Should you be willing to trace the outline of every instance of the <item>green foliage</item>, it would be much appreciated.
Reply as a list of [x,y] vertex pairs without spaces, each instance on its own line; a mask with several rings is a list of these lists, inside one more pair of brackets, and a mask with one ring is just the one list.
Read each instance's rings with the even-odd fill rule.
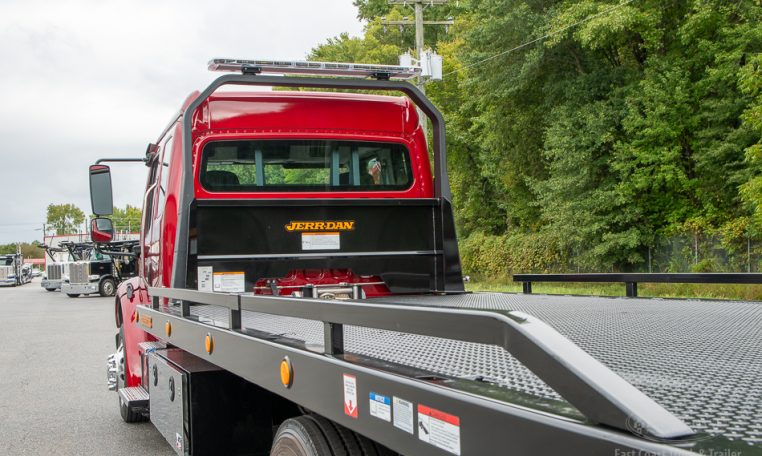
[[[448,161],[464,268],[467,273],[496,277],[516,272],[574,269],[597,271],[644,270],[652,250],[660,247],[660,239],[684,236],[687,262],[663,262],[664,267],[705,270],[739,266],[750,239],[762,238],[762,26],[762,6],[757,2],[637,0],[626,5],[598,0],[472,0],[426,10],[427,15],[454,15],[456,23],[448,35],[427,27],[426,38],[445,59],[445,81],[427,84],[427,93],[445,114],[448,130]],[[310,57],[316,59],[394,63],[397,55],[413,46],[409,29],[383,28],[379,16],[396,19],[413,11],[381,0],[355,0],[360,18],[369,20],[364,37],[339,36],[315,48]],[[710,253],[717,240],[729,258],[725,267]]]
[[120,231],[138,232],[140,229],[142,218],[142,212],[140,208],[128,204],[124,209],[114,207],[112,216],[110,217],[113,223],[115,230]]
[[76,233],[80,231],[81,227],[85,220],[85,213],[73,204],[48,204],[47,211],[46,223],[59,235]]
[[[34,241],[31,243],[20,243],[19,245],[21,252],[25,259],[40,258],[44,258],[44,250],[40,246],[40,242]],[[15,254],[17,251],[17,243],[0,245],[0,255],[9,254]]]
[[480,232],[474,232],[460,243],[463,270],[467,274],[474,274],[483,279],[499,279],[507,277],[514,273],[525,272],[541,273],[556,270],[563,260],[559,247],[558,239],[549,235],[524,234],[506,235],[491,235]]
[[742,114],[744,125],[756,134],[756,142],[747,148],[745,152],[745,161],[754,171],[746,182],[741,185],[740,190],[742,199],[753,215],[752,229],[758,233],[762,232],[762,171],[762,121],[762,53],[749,58],[748,63],[742,67],[739,76],[739,86],[744,94],[751,97],[751,101]]

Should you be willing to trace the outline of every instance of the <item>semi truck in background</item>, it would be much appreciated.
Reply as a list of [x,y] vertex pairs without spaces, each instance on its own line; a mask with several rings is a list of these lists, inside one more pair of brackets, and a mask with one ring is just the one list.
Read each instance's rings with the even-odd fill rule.
[[0,255],[0,285],[5,286],[19,286],[31,282],[32,278],[32,271],[31,266],[24,264],[24,258],[17,248],[17,253],[11,254]]
[[138,273],[134,257],[133,248],[138,245],[138,241],[113,241],[97,245],[90,243],[67,243],[63,244],[70,253],[71,262],[67,263],[68,269],[67,276],[62,278],[60,288],[62,292],[73,299],[82,295],[98,294],[103,297],[114,296],[118,284],[128,278],[133,277]]
[[[98,245],[112,240],[112,192],[109,162],[142,161],[147,167],[140,246],[134,253],[140,273],[118,285],[115,301],[115,351],[107,360],[108,387],[116,391],[120,414],[127,423],[149,419],[178,454],[345,455],[651,454],[678,455],[742,448],[747,454],[760,454],[758,409],[732,405],[734,412],[711,406],[714,393],[740,389],[750,403],[759,399],[759,389],[726,375],[713,375],[701,392],[680,379],[718,370],[750,369],[759,353],[748,353],[744,332],[726,325],[727,333],[704,331],[683,341],[673,325],[678,320],[682,331],[691,331],[704,317],[720,326],[733,313],[730,307],[715,315],[712,303],[683,304],[623,298],[599,302],[581,299],[464,292],[446,164],[445,127],[442,115],[420,90],[404,80],[419,75],[416,67],[351,64],[214,59],[209,69],[232,72],[189,96],[142,158],[102,159],[90,167],[93,241]],[[611,327],[622,333],[645,324],[650,329],[636,337],[599,337]],[[218,90],[227,86],[325,90],[256,92]],[[416,107],[432,122],[432,158],[429,150]],[[715,363],[717,346],[735,350],[736,356]],[[690,348],[677,354],[659,351],[664,346]]]
[[41,280],[41,287],[47,291],[51,292],[60,290],[64,276],[68,274],[66,266],[63,262],[46,262],[45,272]]
[[42,277],[41,282],[41,287],[49,292],[59,291],[64,280],[68,279],[68,265],[73,259],[70,250],[66,248],[66,243],[61,243],[57,246],[45,244],[41,246],[45,251],[46,257],[45,272]]

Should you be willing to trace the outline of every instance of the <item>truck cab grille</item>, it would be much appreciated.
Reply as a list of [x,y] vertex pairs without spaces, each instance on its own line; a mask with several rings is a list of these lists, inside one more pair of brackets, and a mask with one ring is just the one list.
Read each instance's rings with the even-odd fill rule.
[[63,266],[60,264],[51,264],[46,266],[46,275],[49,280],[61,280],[62,276]]
[[69,270],[70,283],[89,283],[90,268],[90,264],[87,262],[75,262],[70,265]]

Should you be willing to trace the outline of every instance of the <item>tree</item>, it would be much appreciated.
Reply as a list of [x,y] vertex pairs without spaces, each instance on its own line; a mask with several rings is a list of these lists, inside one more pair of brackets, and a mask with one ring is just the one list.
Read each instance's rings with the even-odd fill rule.
[[[25,259],[38,258],[44,258],[44,250],[40,247],[40,243],[38,241],[34,241],[31,243],[22,243],[18,244],[20,248],[21,252]],[[8,244],[0,245],[0,254],[14,254],[17,252],[17,244],[12,243]]]
[[120,231],[130,231],[132,232],[139,231],[141,226],[142,216],[141,209],[137,207],[128,204],[123,210],[117,207],[113,207],[113,213],[111,217],[115,230]]
[[85,220],[85,216],[84,212],[73,204],[50,204],[47,208],[47,223],[55,230],[58,235],[77,233],[80,227]]
[[31,243],[21,243],[20,248],[23,255],[25,259],[38,258],[44,258],[44,250],[40,247],[40,243],[38,241],[34,241]]
[[745,160],[755,171],[740,188],[742,199],[753,215],[753,224],[751,228],[758,232],[762,231],[762,172],[759,172],[762,168],[762,54],[750,58],[748,63],[743,67],[739,77],[739,83],[743,92],[753,98],[752,102],[744,112],[742,118],[745,126],[756,133],[756,142],[745,150]]
[[[453,15],[456,22],[447,35],[435,27],[426,28],[426,42],[444,56],[444,81],[428,83],[426,90],[447,120],[448,164],[459,236],[494,249],[516,250],[518,243],[497,241],[519,239],[524,243],[551,246],[543,255],[568,268],[572,265],[589,270],[630,270],[643,268],[651,249],[665,236],[686,235],[688,224],[702,232],[689,231],[694,240],[722,229],[723,237],[737,244],[741,233],[762,235],[762,57],[762,6],[757,2],[727,2],[691,0],[670,3],[654,0],[625,3],[597,0],[470,0],[461,6],[431,8],[426,15]],[[382,0],[355,0],[359,18],[369,20],[362,38],[342,35],[313,48],[311,59],[394,63],[396,55],[412,47],[412,28],[384,27],[379,18],[399,19],[410,11]],[[483,264],[477,260],[465,258],[463,264]],[[506,258],[502,251],[483,254]]]

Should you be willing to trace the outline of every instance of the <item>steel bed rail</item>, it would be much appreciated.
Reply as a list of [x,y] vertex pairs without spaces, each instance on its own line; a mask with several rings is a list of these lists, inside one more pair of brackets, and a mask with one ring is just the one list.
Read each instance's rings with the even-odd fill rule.
[[762,273],[571,273],[569,274],[513,274],[513,282],[522,282],[523,293],[532,294],[532,282],[584,282],[607,283],[624,283],[626,287],[626,297],[637,297],[637,283],[688,283],[711,284],[762,284]]
[[182,318],[190,317],[190,302],[222,306],[230,310],[230,330],[241,331],[241,310],[280,316],[316,320],[324,322],[325,355],[343,355],[343,325],[359,326],[469,342],[500,346],[528,368],[591,421],[621,430],[630,430],[635,422],[647,435],[660,439],[676,439],[692,435],[694,431],[679,419],[542,321],[521,312],[481,311],[459,310],[407,305],[373,304],[361,301],[323,301],[310,299],[247,295],[228,295],[179,289],[149,288],[154,312],[160,310],[162,298],[181,300]]

